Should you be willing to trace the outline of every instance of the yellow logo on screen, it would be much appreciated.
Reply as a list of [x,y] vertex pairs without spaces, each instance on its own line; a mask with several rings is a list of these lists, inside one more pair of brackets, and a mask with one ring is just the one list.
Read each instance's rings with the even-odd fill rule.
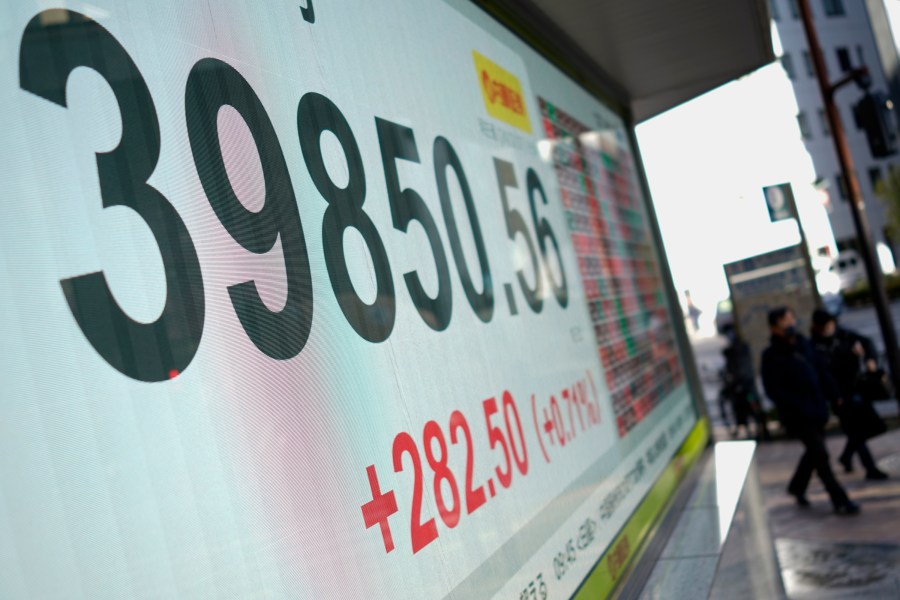
[[474,62],[487,112],[493,117],[528,133],[532,131],[522,88],[519,79],[511,73],[478,52],[473,50]]

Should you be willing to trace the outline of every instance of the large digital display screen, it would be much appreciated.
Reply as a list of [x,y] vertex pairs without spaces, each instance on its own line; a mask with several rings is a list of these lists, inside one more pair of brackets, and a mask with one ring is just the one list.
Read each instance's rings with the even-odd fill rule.
[[0,319],[3,343],[0,377],[0,598],[567,598],[576,593],[605,556],[613,579],[634,550],[621,534],[697,421],[673,321],[681,316],[668,295],[626,122],[477,6],[466,2],[308,0],[300,2],[90,1],[4,2],[0,11]]

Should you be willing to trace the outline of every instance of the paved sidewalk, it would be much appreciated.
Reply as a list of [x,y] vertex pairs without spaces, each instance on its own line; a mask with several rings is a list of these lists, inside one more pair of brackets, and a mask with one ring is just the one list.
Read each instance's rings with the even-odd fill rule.
[[[894,429],[868,443],[881,468],[891,476],[888,481],[867,481],[857,459],[854,473],[846,474],[836,458],[841,452],[845,438],[838,431],[828,436],[828,446],[835,472],[853,500],[861,504],[862,512],[859,516],[845,517],[834,515],[827,494],[815,474],[807,495],[812,504],[810,508],[800,508],[786,492],[787,484],[802,453],[800,442],[784,440],[759,444],[757,454],[760,480],[786,590],[790,598],[843,599],[900,598],[900,430],[895,417],[888,422]],[[886,407],[888,412],[896,414],[895,405]],[[729,439],[721,429],[718,439]]]

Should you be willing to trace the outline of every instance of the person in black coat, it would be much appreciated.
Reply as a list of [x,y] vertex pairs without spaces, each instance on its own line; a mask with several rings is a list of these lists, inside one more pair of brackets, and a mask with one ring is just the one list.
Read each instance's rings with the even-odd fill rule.
[[830,497],[836,514],[851,515],[860,513],[859,505],[851,501],[831,470],[823,430],[829,416],[828,407],[829,401],[837,402],[839,392],[821,356],[803,336],[797,333],[794,313],[786,306],[769,311],[768,320],[771,333],[770,345],[763,351],[761,363],[762,379],[766,393],[776,405],[780,420],[790,436],[799,438],[805,449],[787,489],[801,507],[810,505],[805,495],[813,470],[817,473]]
[[723,387],[722,394],[731,401],[734,416],[736,421],[733,436],[737,436],[743,425],[749,438],[750,433],[749,418],[755,420],[755,436],[758,442],[771,439],[767,428],[765,414],[762,408],[756,383],[755,372],[750,347],[738,334],[733,325],[726,325],[722,331],[730,343],[722,351],[725,362],[723,373]]
[[855,332],[838,327],[836,317],[821,309],[817,309],[812,316],[812,344],[825,358],[839,391],[841,403],[833,407],[840,420],[842,428],[847,437],[846,445],[839,459],[846,472],[852,472],[852,456],[857,452],[866,471],[866,478],[872,480],[888,479],[887,474],[879,470],[866,444],[866,440],[886,430],[885,425],[869,400],[861,394],[860,385],[863,372],[873,373],[877,372],[876,350],[871,340]]

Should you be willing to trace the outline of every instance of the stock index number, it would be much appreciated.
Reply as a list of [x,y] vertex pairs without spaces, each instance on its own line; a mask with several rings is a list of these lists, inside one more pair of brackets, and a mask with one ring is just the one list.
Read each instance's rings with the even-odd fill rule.
[[[115,150],[95,155],[102,207],[128,206],[142,218],[155,238],[165,272],[166,300],[160,316],[151,323],[136,322],[116,301],[101,270],[60,280],[70,310],[87,340],[109,364],[130,378],[150,382],[167,380],[185,370],[198,349],[204,326],[205,306],[203,279],[197,253],[183,219],[165,196],[148,183],[157,166],[161,145],[159,121],[146,81],[125,49],[109,31],[81,13],[55,8],[53,18],[34,17],[25,28],[20,47],[20,88],[66,108],[66,87],[71,71],[84,66],[100,75],[114,92],[122,123],[122,138]],[[186,83],[184,102],[188,138],[197,174],[209,204],[226,232],[244,249],[255,254],[267,254],[280,242],[287,288],[284,307],[275,311],[266,306],[253,279],[228,286],[228,294],[239,321],[251,342],[265,355],[282,361],[300,354],[309,338],[313,316],[313,285],[307,246],[296,196],[280,141],[263,104],[246,79],[233,67],[219,59],[203,58],[192,67]],[[328,203],[321,223],[325,263],[334,296],[348,324],[363,338],[376,344],[389,338],[396,318],[396,294],[389,257],[376,225],[365,210],[367,186],[362,156],[353,131],[337,105],[320,93],[308,92],[300,98],[297,110],[297,134],[305,165],[318,193]],[[380,117],[374,119],[393,227],[406,234],[414,221],[424,231],[432,259],[423,269],[432,270],[437,288],[429,292],[415,269],[403,274],[405,290],[425,325],[438,332],[448,328],[454,307],[449,260],[434,217],[420,192],[401,184],[398,163],[422,164],[414,130]],[[459,280],[469,305],[479,320],[489,322],[494,316],[494,290],[491,267],[473,195],[460,159],[449,139],[437,135],[432,145],[435,190]],[[548,201],[536,171],[527,169],[525,183],[536,241],[520,212],[511,206],[507,190],[519,187],[512,164],[495,158],[494,162],[509,241],[527,246],[534,286],[520,269],[516,274],[527,303],[536,314],[543,309],[543,272],[560,307],[567,307],[568,290],[559,243],[547,219],[538,217],[537,209]],[[227,106],[235,110],[251,133],[263,174],[264,200],[261,209],[253,212],[242,204],[228,178],[218,127],[219,110]],[[352,285],[344,244],[345,233],[352,228],[362,237],[374,271],[376,295],[370,303],[362,299]],[[348,166],[348,182],[342,186],[333,181],[327,170],[321,144],[325,131],[335,136]],[[452,179],[457,183],[478,265],[467,264],[450,190]],[[555,279],[546,257],[550,245],[554,248],[560,281]]]
[[89,68],[101,76],[112,89],[119,107],[122,125],[121,141],[114,150],[96,155],[97,170],[103,207],[126,206],[138,213],[153,234],[162,257],[167,289],[165,307],[153,323],[139,323],[123,311],[111,293],[104,274],[100,271],[61,280],[62,288],[71,312],[88,341],[109,364],[131,378],[150,382],[168,379],[173,371],[182,372],[193,359],[202,335],[205,305],[201,269],[195,248],[183,221],[169,201],[147,182],[156,167],[160,152],[160,129],[155,107],[144,79],[127,52],[108,31],[84,15],[66,10],[65,26],[44,24],[61,21],[36,15],[26,26],[20,48],[20,87],[62,107],[67,107],[66,85],[71,72],[79,67]]

